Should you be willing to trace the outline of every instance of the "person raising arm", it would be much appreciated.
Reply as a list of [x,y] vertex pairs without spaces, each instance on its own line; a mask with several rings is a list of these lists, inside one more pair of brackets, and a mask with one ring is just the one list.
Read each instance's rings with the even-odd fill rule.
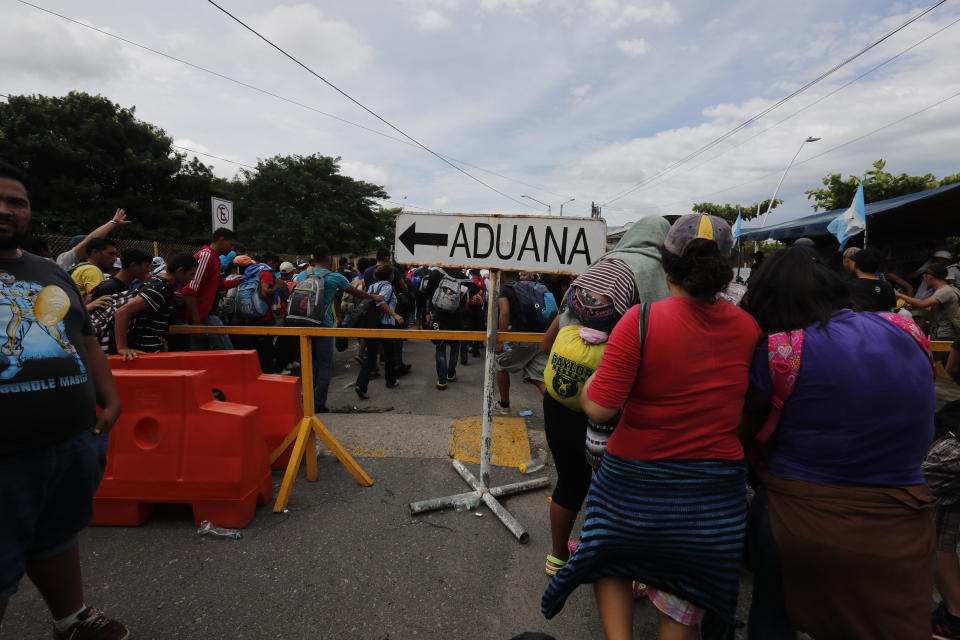
[[126,216],[125,210],[118,208],[111,219],[85,236],[79,235],[72,238],[68,250],[58,255],[56,261],[59,266],[69,272],[74,269],[82,262],[87,260],[88,254],[87,247],[89,242],[96,238],[106,237],[115,227],[132,223]]

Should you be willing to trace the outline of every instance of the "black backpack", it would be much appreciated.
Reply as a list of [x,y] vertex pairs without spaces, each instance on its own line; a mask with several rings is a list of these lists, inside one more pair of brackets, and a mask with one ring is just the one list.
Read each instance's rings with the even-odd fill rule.
[[519,309],[518,317],[522,319],[523,327],[513,329],[537,332],[547,331],[558,311],[554,295],[542,284],[529,281],[516,281],[506,285],[514,291]]
[[342,326],[348,328],[379,328],[381,311],[378,305],[381,304],[370,299],[364,299],[357,303],[351,312],[343,319]]

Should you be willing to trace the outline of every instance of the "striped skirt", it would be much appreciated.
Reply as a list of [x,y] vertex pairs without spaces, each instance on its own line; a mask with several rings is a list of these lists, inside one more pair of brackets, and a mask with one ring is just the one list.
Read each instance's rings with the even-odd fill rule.
[[594,480],[587,498],[587,512],[580,543],[570,561],[552,580],[542,599],[541,610],[548,619],[556,615],[577,586],[607,577],[621,577],[635,580],[688,601],[733,623],[735,615],[747,509],[745,490],[746,469],[743,463],[723,460],[665,460],[641,461],[620,457],[607,453]]

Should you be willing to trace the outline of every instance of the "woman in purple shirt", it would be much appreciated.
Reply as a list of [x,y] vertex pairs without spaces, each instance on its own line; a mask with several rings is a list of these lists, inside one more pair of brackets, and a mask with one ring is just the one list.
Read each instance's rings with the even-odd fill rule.
[[[797,630],[821,638],[929,639],[934,550],[933,499],[920,468],[932,441],[935,394],[930,353],[908,332],[880,314],[851,312],[847,289],[838,276],[821,264],[815,252],[805,248],[793,248],[776,253],[751,279],[746,306],[766,333],[804,330],[802,357],[796,385],[783,407],[777,431],[767,444],[758,472],[758,491],[750,512],[748,555],[755,573],[754,596],[750,618],[750,637],[771,640],[794,637]],[[774,393],[766,340],[755,355],[741,436],[748,445],[769,414]]]

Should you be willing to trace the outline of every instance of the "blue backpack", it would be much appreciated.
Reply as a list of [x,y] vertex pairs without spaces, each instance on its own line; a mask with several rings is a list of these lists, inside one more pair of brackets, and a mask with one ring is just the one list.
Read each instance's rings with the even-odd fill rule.
[[270,268],[264,264],[249,265],[245,270],[243,281],[238,287],[235,306],[235,314],[238,319],[245,320],[256,320],[266,315],[270,308],[270,303],[261,296],[260,273]]
[[540,283],[529,281],[518,281],[509,285],[514,289],[520,308],[520,316],[523,320],[523,330],[537,332],[547,331],[558,311],[557,303],[553,295],[546,286]]

